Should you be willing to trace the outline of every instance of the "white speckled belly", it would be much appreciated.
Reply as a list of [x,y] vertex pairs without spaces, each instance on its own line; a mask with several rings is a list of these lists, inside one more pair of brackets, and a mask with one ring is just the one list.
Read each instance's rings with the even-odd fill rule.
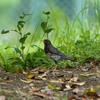
[[53,54],[52,55],[48,54],[47,53],[47,57],[56,61],[60,60],[61,58],[61,56]]

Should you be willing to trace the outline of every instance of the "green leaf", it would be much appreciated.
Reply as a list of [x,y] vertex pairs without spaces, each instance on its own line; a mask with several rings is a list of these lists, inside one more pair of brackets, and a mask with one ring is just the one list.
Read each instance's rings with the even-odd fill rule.
[[31,33],[29,32],[24,35],[31,35]]
[[48,12],[42,12],[46,15],[49,15],[50,14],[49,10]]
[[20,32],[22,27],[23,28],[25,21],[18,21],[17,27]]
[[14,61],[13,60],[12,65],[18,65],[19,64],[23,65],[23,62],[21,58],[17,57],[16,57]]
[[18,17],[21,19],[22,19],[25,17],[23,16]]
[[18,21],[18,25],[21,25],[25,23],[25,21]]
[[21,31],[21,28],[18,24],[17,27],[18,31]]
[[53,29],[54,31],[54,28],[50,28],[46,30],[45,29],[45,33],[50,33]]
[[1,34],[4,34],[9,33],[9,30],[5,30],[7,31],[3,30],[2,29]]
[[20,43],[24,44],[27,37],[27,36],[31,34],[29,31],[28,33],[27,33],[21,38],[20,38],[19,42],[20,40]]
[[24,50],[25,48],[25,46],[22,46],[21,49]]
[[44,32],[45,32],[45,31],[47,28],[47,22],[42,22],[41,25],[42,28]]
[[21,52],[18,48],[14,47],[6,47],[5,49],[11,48],[15,48],[14,49],[16,52],[17,53],[21,54]]
[[16,52],[20,54],[21,54],[21,52],[18,48],[14,47],[13,47]]
[[20,38],[19,42],[22,44],[24,44],[27,37],[28,36],[23,36],[25,37]]

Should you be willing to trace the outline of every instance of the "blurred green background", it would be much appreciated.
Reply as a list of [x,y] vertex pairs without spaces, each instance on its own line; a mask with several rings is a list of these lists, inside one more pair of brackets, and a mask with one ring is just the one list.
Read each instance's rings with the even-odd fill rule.
[[[87,9],[83,12],[78,15],[81,19],[82,20],[84,20],[85,25],[89,23],[86,23],[87,19],[88,18],[90,22],[94,20],[95,20],[96,11],[95,7],[99,7],[99,0],[66,0],[33,0],[14,0],[1,0],[0,7],[0,23],[1,25],[0,30],[5,29],[12,29],[16,27],[16,23],[18,20],[20,14],[21,16],[22,12],[32,14],[32,15],[29,20],[29,24],[28,25],[27,30],[34,33],[35,29],[41,24],[41,22],[45,20],[45,16],[41,13],[44,11],[50,11],[51,13],[50,17],[51,17],[50,21],[50,25],[51,23],[55,29],[52,34],[54,34],[59,33],[56,35],[61,34],[62,34],[64,30],[66,17],[67,15],[68,20],[72,20],[71,21],[75,20],[75,19],[77,15],[83,8],[88,7],[88,9]],[[15,35],[4,35],[6,36],[0,35],[0,44],[2,45],[3,42],[1,41],[9,41],[13,39],[14,42],[13,36]],[[40,32],[36,33],[40,35],[44,33],[43,32],[40,28],[39,31]],[[85,13],[84,16],[81,14]],[[54,38],[55,40],[55,37]]]
[[[23,34],[30,32],[31,34],[32,35],[28,36],[27,40],[25,43],[25,51],[26,55],[29,53],[35,53],[37,49],[37,47],[44,49],[43,48],[43,42],[42,44],[41,40],[48,37],[45,35],[44,37],[43,33],[44,34],[42,27],[41,29],[41,24],[42,22],[46,22],[47,18],[47,16],[42,12],[46,12],[49,11],[50,13],[49,18],[48,25],[55,29],[48,34],[48,35],[53,44],[61,50],[67,55],[73,58],[74,57],[78,59],[82,63],[86,60],[84,59],[91,57],[96,58],[100,58],[99,56],[100,50],[99,43],[100,45],[100,28],[99,30],[100,24],[100,0],[1,0],[0,5],[0,25],[1,23],[0,31],[5,30],[13,30],[17,28],[17,23],[19,20],[19,16],[21,16],[23,12],[26,14],[32,14],[27,17],[25,21],[26,21],[25,26],[23,30]],[[2,62],[2,56],[6,59],[7,59],[11,56],[12,56],[16,55],[13,49],[3,49],[9,46],[19,47],[19,40],[18,42],[19,35],[17,34],[13,31],[9,32],[11,33],[4,34],[0,34],[0,42],[1,60],[1,64]],[[39,56],[41,57],[43,53],[39,51],[36,52],[38,52],[37,57]],[[35,47],[31,47],[31,45],[36,45]]]

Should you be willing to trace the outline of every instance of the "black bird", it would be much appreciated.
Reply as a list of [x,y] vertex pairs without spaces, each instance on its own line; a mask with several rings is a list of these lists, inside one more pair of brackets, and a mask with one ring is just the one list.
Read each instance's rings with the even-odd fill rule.
[[69,58],[64,54],[60,51],[55,48],[51,43],[50,40],[46,39],[43,40],[44,44],[44,51],[48,58],[52,59],[54,61],[56,65],[54,69],[55,70],[56,70],[58,62],[61,60],[69,60],[73,61],[73,60]]

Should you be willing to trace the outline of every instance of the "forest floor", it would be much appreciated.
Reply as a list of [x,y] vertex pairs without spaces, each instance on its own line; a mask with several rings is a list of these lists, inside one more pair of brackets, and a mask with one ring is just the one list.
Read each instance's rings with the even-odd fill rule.
[[32,69],[26,71],[22,71],[19,73],[15,73],[5,72],[1,67],[0,72],[0,100],[100,100],[100,66],[90,65],[88,66],[82,66],[78,68],[58,68],[58,70],[54,72],[50,71],[51,70],[46,70],[42,68],[38,68]]

